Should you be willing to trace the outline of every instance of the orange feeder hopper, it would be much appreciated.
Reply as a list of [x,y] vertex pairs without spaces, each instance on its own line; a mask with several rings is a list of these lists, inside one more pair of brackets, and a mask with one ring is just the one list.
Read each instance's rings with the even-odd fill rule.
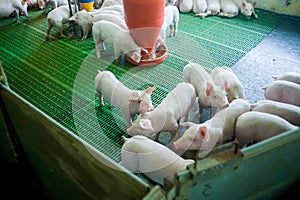
[[162,62],[166,59],[167,55],[167,49],[165,45],[161,45],[160,47],[156,48],[157,43],[159,34],[164,20],[164,0],[123,0],[124,11],[125,17],[125,21],[130,33],[138,45],[148,50],[148,55],[146,52],[142,52],[142,57],[141,62],[137,63],[127,56],[126,59],[131,64],[142,66],[149,66],[156,65]]

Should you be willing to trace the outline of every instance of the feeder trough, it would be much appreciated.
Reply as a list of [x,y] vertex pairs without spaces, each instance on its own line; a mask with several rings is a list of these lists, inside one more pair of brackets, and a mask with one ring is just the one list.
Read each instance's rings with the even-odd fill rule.
[[125,21],[130,32],[130,33],[138,45],[148,50],[148,53],[142,51],[142,60],[138,63],[134,61],[130,58],[126,57],[127,61],[132,64],[142,66],[149,66],[156,65],[162,62],[166,59],[167,55],[167,49],[165,45],[161,45],[156,48],[157,41],[164,19],[164,1],[160,0],[145,0],[141,1],[131,0],[123,0],[124,11],[125,15]]

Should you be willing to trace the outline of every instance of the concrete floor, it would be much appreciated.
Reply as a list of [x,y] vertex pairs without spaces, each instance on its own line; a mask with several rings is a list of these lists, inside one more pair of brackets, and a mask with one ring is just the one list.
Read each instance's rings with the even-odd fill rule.
[[[285,72],[300,72],[300,18],[289,18],[289,20],[284,22],[263,40],[258,46],[253,49],[237,62],[232,68],[232,69],[237,75],[244,86],[246,98],[248,99],[250,103],[254,103],[265,98],[261,88],[269,83],[273,80],[272,76]],[[287,190],[282,192],[276,199],[281,199],[291,197],[297,194],[297,188],[300,189],[300,179],[296,183]]]
[[272,76],[285,72],[300,72],[300,18],[287,18],[288,20],[282,23],[257,46],[238,61],[232,68],[232,69],[239,78],[245,89],[245,94],[250,103],[254,103],[265,98],[264,97],[262,87],[273,81]]

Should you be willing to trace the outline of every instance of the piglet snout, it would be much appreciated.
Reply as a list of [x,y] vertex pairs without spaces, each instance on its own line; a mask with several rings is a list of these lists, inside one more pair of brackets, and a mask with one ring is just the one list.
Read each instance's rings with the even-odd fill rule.
[[226,104],[223,104],[222,108],[225,108],[229,106],[229,103],[224,103]]

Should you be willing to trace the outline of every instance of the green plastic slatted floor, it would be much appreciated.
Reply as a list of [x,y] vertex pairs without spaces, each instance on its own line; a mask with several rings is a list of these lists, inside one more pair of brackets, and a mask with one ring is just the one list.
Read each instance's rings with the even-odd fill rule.
[[[124,84],[133,89],[144,89],[153,85],[157,86],[152,97],[154,105],[158,105],[168,92],[174,88],[179,82],[183,81],[182,72],[183,67],[190,61],[199,63],[205,67],[208,72],[216,66],[232,66],[244,55],[257,45],[262,40],[278,25],[282,22],[283,18],[275,14],[258,10],[259,19],[248,20],[241,16],[231,19],[210,16],[204,19],[196,17],[191,14],[181,14],[178,30],[178,35],[174,38],[167,38],[168,58],[161,64],[154,67],[139,68],[124,62],[118,65],[113,60],[112,48],[108,46],[108,51],[102,54],[103,60],[96,59],[92,36],[85,41],[68,37],[58,40],[45,41],[45,35],[47,28],[47,22],[45,14],[41,11],[29,11],[30,19],[26,22],[22,16],[19,22],[14,23],[14,18],[0,19],[0,59],[6,72],[11,89],[19,94],[48,115],[105,154],[116,162],[120,162],[120,149],[123,143],[120,136],[125,134],[126,125],[119,111],[106,103],[105,107],[99,108],[96,94],[94,88],[94,80],[98,69],[112,71]],[[64,33],[69,35],[70,29],[64,24]],[[56,34],[56,29],[52,29],[51,35]]]

